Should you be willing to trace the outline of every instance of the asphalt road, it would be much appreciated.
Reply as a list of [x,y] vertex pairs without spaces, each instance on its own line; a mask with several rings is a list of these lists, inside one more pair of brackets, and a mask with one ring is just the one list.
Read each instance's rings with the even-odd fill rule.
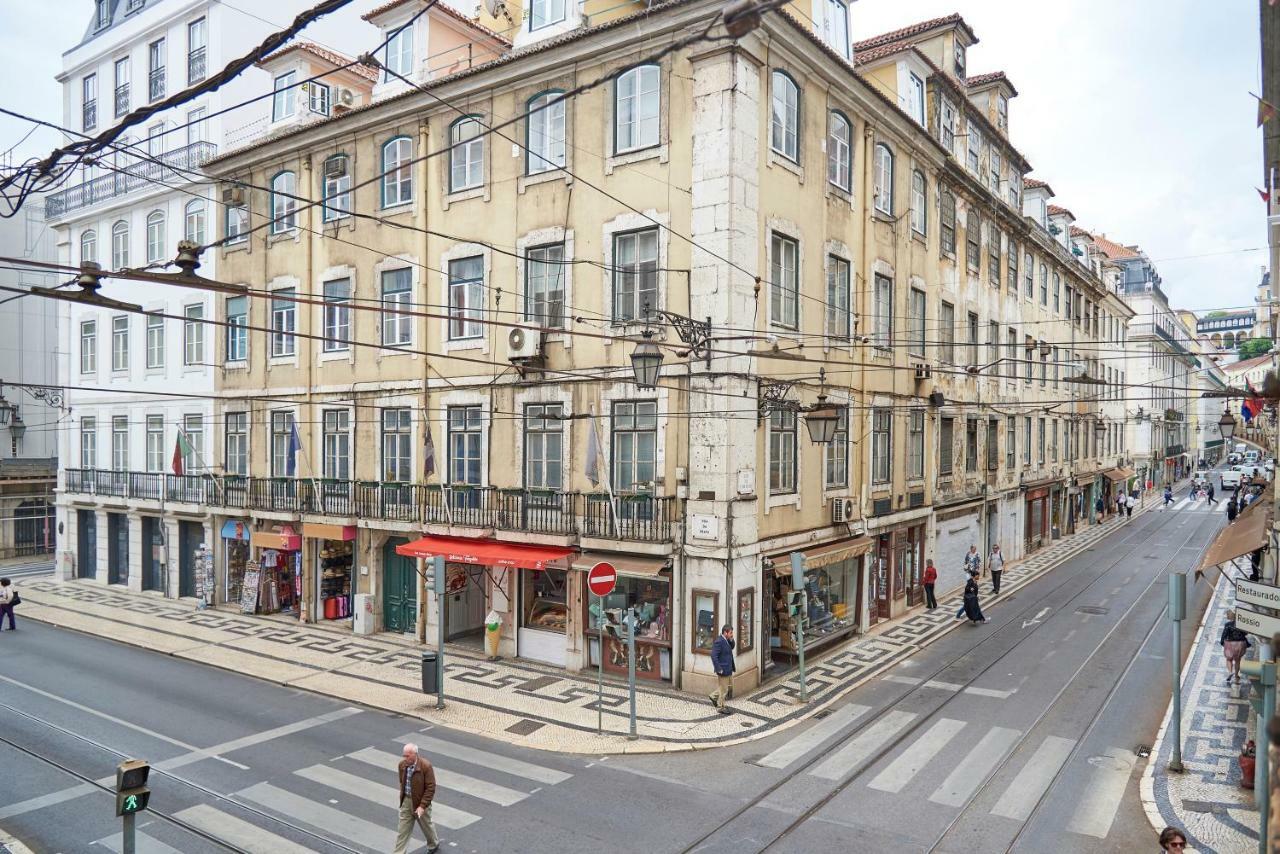
[[[425,725],[421,720],[371,711],[220,670],[29,622],[0,641],[0,825],[38,851],[119,851],[119,823],[104,784],[123,755],[153,761],[152,811],[139,818],[140,852],[288,851],[390,851],[395,821],[395,764],[401,743],[411,736],[436,765],[441,779],[436,819],[447,851],[502,852],[862,851],[1151,850],[1154,838],[1136,795],[1144,761],[1135,752],[1152,741],[1169,698],[1169,634],[1163,613],[1168,571],[1190,568],[1224,518],[1222,512],[1189,505],[1147,514],[989,610],[987,625],[960,628],[881,678],[853,692],[821,718],[748,745],[651,757],[573,756],[537,752]],[[1192,590],[1192,620],[1208,601],[1208,583]]]

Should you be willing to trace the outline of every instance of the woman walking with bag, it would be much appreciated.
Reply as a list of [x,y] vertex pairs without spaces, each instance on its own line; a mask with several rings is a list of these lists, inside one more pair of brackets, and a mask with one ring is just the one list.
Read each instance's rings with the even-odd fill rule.
[[1227,685],[1234,681],[1238,684],[1240,680],[1240,664],[1247,650],[1251,645],[1247,633],[1235,625],[1235,611],[1227,611],[1225,624],[1220,639],[1228,670]]
[[3,623],[6,616],[8,620],[8,629],[11,631],[16,629],[14,621],[14,607],[21,602],[20,596],[9,578],[0,578],[0,630],[3,630]]

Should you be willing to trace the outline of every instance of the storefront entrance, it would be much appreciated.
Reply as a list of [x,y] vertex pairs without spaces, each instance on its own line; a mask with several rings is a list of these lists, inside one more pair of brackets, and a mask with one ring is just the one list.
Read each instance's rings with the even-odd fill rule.
[[554,568],[538,570],[523,569],[518,572],[520,597],[518,605],[520,618],[518,627],[517,650],[519,656],[562,666],[566,663],[566,639],[568,616],[568,570]]
[[197,595],[196,586],[196,552],[204,543],[204,528],[202,523],[187,521],[179,521],[179,597],[193,597]]
[[470,637],[478,639],[483,629],[486,608],[485,585],[485,568],[481,566],[455,563],[447,563],[446,568],[446,589],[448,598],[446,610],[446,640],[452,640]]
[[415,559],[396,553],[397,546],[405,545],[408,541],[402,538],[390,538],[383,547],[383,624],[386,632],[410,633],[415,631],[417,606],[416,595],[417,582],[416,578]]
[[[806,608],[804,627],[804,641],[806,653],[819,650],[854,634],[859,630],[859,614],[863,604],[862,585],[865,557],[872,547],[871,539],[861,537],[804,550],[805,568],[803,580]],[[768,654],[762,658],[767,675],[781,673],[798,663],[798,648],[795,622],[789,612],[788,599],[795,589],[789,554],[775,554],[766,566],[763,581],[765,596],[763,610],[768,629]],[[748,607],[744,602],[737,602],[738,623],[743,622],[742,611]]]
[[239,606],[243,593],[243,581],[248,561],[250,557],[249,526],[246,522],[237,520],[226,520],[221,530],[221,536],[223,540],[223,553],[224,603]]
[[303,523],[303,537],[312,540],[310,553],[314,555],[315,563],[313,578],[315,587],[312,599],[315,611],[310,617],[316,621],[329,620],[349,620],[352,616],[352,594],[354,587],[354,563],[356,526],[309,523]]
[[108,584],[127,584],[129,573],[129,531],[128,516],[118,513],[108,513]]
[[143,516],[141,520],[141,546],[142,590],[164,591],[163,573],[164,547],[162,522],[159,518]]
[[76,574],[78,578],[91,579],[96,577],[97,550],[96,539],[96,511],[81,509],[77,511],[77,557]]
[[1030,554],[1043,546],[1048,538],[1048,524],[1049,520],[1048,499],[1049,491],[1046,486],[1027,492],[1026,500],[1025,554]]
[[[601,561],[611,562],[618,574],[614,590],[602,600],[588,593],[583,594],[588,600],[587,617],[582,623],[587,640],[590,667],[599,666],[601,641],[597,618],[601,613],[617,634],[606,631],[604,635],[604,668],[607,673],[624,678],[627,674],[627,648],[624,618],[628,608],[634,607],[637,615],[636,642],[636,676],[641,679],[671,681],[671,623],[670,574],[666,559],[618,555],[604,552],[586,552],[572,564],[580,581],[592,566]],[[756,640],[750,636],[750,625],[739,622],[738,652],[751,651]]]

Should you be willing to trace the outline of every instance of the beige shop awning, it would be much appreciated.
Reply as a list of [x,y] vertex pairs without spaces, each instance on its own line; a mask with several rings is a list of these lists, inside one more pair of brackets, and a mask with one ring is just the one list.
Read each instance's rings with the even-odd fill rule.
[[1194,573],[1197,580],[1204,575],[1206,570],[1251,553],[1266,544],[1271,514],[1271,502],[1267,490],[1238,516],[1235,522],[1222,529],[1209,546]]
[[652,578],[658,576],[668,564],[668,558],[615,554],[606,552],[586,551],[573,560],[572,568],[576,570],[588,571],[599,562],[606,562],[613,566],[618,575],[640,578]]
[[[864,554],[872,548],[873,542],[871,538],[863,536],[822,545],[799,551],[805,556],[807,569],[817,569]],[[772,556],[774,573],[780,576],[789,576],[791,572],[789,557],[790,551]]]

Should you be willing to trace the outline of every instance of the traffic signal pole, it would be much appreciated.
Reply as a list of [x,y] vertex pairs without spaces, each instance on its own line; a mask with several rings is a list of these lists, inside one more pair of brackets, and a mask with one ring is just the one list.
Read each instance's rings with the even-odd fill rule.
[[788,604],[792,614],[793,630],[795,634],[797,648],[800,698],[802,703],[807,703],[808,697],[805,669],[804,646],[804,623],[807,617],[806,590],[804,580],[805,556],[799,552],[791,552],[792,582],[792,601]]
[[123,817],[122,846],[122,854],[136,854],[136,848],[135,813],[126,813]]

